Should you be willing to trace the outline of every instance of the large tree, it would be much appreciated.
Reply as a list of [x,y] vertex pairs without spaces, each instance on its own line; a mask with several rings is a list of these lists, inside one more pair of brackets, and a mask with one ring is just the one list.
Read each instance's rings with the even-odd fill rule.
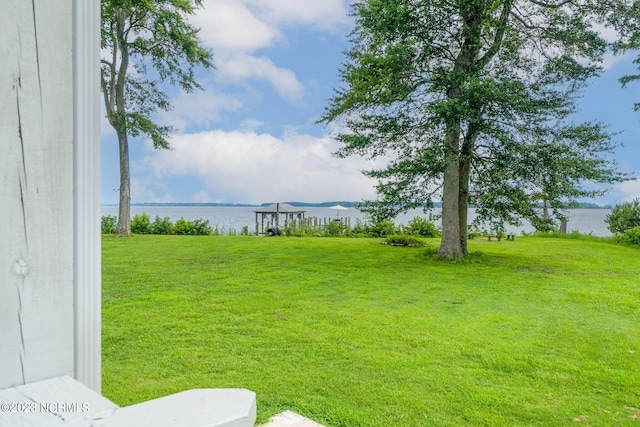
[[102,89],[108,121],[117,133],[119,145],[120,172],[119,211],[116,235],[130,235],[130,183],[129,136],[147,136],[153,143],[154,148],[169,148],[168,138],[172,128],[155,123],[153,115],[159,110],[168,111],[171,107],[168,98],[160,86],[161,82],[166,81],[179,86],[188,92],[200,87],[195,79],[195,69],[199,66],[206,68],[212,67],[212,53],[202,46],[198,38],[198,30],[188,23],[187,17],[203,4],[201,0],[101,0],[102,26]]
[[584,188],[585,184],[610,183],[624,179],[608,156],[615,146],[600,123],[570,123],[576,99],[587,80],[601,72],[599,64],[608,46],[591,23],[607,24],[613,13],[626,13],[629,7],[621,0],[359,0],[353,5],[356,25],[346,63],[340,73],[345,87],[338,89],[321,121],[336,124],[338,140],[344,143],[337,155],[387,156],[387,166],[364,173],[378,179],[378,199],[365,204],[365,210],[392,215],[404,210],[430,204],[435,197],[442,200],[442,239],[439,253],[440,257],[463,257],[467,252],[467,209],[472,201],[483,219],[516,224],[523,218],[542,224],[537,206],[544,201],[559,209],[570,204],[576,197],[596,194]]

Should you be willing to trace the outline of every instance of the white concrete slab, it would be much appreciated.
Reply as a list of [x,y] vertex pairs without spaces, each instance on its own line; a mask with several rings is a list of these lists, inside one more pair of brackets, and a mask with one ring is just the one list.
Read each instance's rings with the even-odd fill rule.
[[324,426],[316,422],[291,411],[285,411],[279,414],[278,414],[273,417],[265,424],[259,427],[324,427]]
[[120,407],[72,378],[65,376],[26,385],[0,390],[0,426],[41,427],[61,426],[66,427],[254,427],[256,414],[256,394],[246,389],[194,389],[127,407]]
[[67,376],[63,376],[15,387],[0,390],[0,426],[13,426],[28,427],[53,426],[72,421],[100,418],[111,413],[119,408],[117,405],[75,380]]
[[255,393],[242,389],[193,389],[157,399],[126,407],[119,408],[105,418],[96,420],[71,422],[61,426],[68,427],[214,427],[251,427],[255,424],[256,412],[256,404]]

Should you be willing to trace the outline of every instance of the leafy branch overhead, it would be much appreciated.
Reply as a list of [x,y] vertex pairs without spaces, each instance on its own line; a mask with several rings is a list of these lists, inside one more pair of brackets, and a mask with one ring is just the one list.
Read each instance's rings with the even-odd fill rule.
[[168,138],[173,128],[156,123],[154,116],[158,110],[167,111],[172,108],[168,97],[159,84],[165,81],[180,87],[186,92],[201,88],[195,77],[197,67],[213,68],[212,53],[202,46],[198,38],[198,29],[189,24],[187,17],[203,5],[201,0],[101,0],[102,24],[102,76],[101,85],[107,117],[118,136],[120,151],[120,209],[117,234],[130,235],[130,199],[128,137],[147,136],[156,148],[169,149]]
[[[167,111],[172,109],[167,97],[157,83],[166,80],[188,92],[200,87],[194,76],[195,66],[212,67],[212,54],[201,46],[197,37],[198,30],[190,25],[185,19],[186,15],[193,13],[202,1],[166,1],[104,0],[102,4],[102,50],[110,52],[102,61],[102,87],[108,116],[112,125],[122,123],[122,115],[132,137],[141,133],[151,136],[156,148],[168,148],[166,137],[170,128],[154,125],[151,115],[159,109]],[[150,66],[157,75],[156,79],[148,78]],[[125,92],[121,100],[118,95],[121,91]]]
[[569,116],[575,111],[575,102],[586,83],[601,72],[602,59],[609,46],[592,23],[615,29],[623,37],[630,21],[611,10],[631,16],[631,1],[618,0],[549,1],[535,0],[359,0],[353,6],[356,27],[352,35],[352,44],[341,72],[344,86],[336,90],[322,121],[340,123],[337,139],[343,143],[338,156],[358,155],[391,159],[385,167],[364,172],[378,180],[378,199],[364,204],[370,212],[390,216],[414,207],[428,205],[437,197],[443,202],[441,257],[458,257],[466,255],[467,206],[472,201],[486,220],[517,223],[523,218],[540,223],[539,203],[547,201],[556,211],[570,205],[576,198],[596,194],[585,185],[616,182],[624,179],[608,156],[616,146],[606,128],[598,123],[572,123]]

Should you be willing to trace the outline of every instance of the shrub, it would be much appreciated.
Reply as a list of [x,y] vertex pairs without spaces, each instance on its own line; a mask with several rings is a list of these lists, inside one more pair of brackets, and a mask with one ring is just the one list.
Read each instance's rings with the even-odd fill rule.
[[212,233],[212,229],[209,225],[209,220],[197,219],[190,221],[186,220],[182,217],[178,220],[177,220],[174,226],[174,230],[176,234],[187,235],[209,235]]
[[321,230],[315,226],[310,218],[296,221],[290,221],[286,222],[284,229],[281,229],[281,232],[286,236],[304,237],[307,236],[321,236]]
[[535,229],[537,233],[552,233],[558,230],[557,225],[553,218],[541,218],[535,217],[531,218],[531,222]]
[[102,216],[101,219],[101,233],[104,234],[115,234],[117,222],[117,217],[115,216],[108,215],[106,216]]
[[441,234],[438,229],[433,222],[421,217],[415,216],[403,229],[404,233],[411,235],[415,235],[425,237],[437,237]]
[[158,216],[156,216],[151,226],[150,234],[159,234],[168,235],[173,234],[173,230],[174,226],[170,218],[168,217],[161,218]]
[[189,222],[185,219],[182,217],[178,219],[174,225],[174,230],[176,234],[185,235],[191,234],[191,226]]
[[426,244],[421,240],[412,235],[402,234],[395,234],[387,237],[383,242],[390,245],[399,246],[422,247]]
[[369,233],[369,228],[367,224],[363,223],[360,219],[356,219],[356,224],[351,230],[351,235],[357,237],[363,237],[368,235]]
[[325,235],[328,236],[333,237],[342,236],[344,232],[344,225],[339,221],[332,221],[326,226],[325,231]]
[[630,202],[626,202],[620,205],[616,205],[612,210],[611,213],[606,216],[605,221],[608,225],[608,229],[615,235],[622,234],[631,229],[640,225],[640,199],[636,199]]
[[290,221],[285,223],[285,226],[283,230],[283,234],[286,236],[293,236],[300,237],[304,236],[303,226],[302,225],[298,225],[296,221]]
[[192,234],[195,235],[208,235],[212,234],[212,229],[210,225],[209,224],[209,220],[197,219],[194,220],[190,222],[192,226],[193,231]]
[[145,212],[140,215],[136,214],[133,218],[131,222],[131,232],[137,234],[151,234],[151,224],[149,216]]
[[627,243],[634,245],[640,245],[640,226],[637,226],[632,228],[625,231],[625,233],[620,236],[620,240]]
[[390,220],[379,220],[370,225],[368,231],[369,235],[373,237],[386,237],[397,233],[396,227],[394,223]]

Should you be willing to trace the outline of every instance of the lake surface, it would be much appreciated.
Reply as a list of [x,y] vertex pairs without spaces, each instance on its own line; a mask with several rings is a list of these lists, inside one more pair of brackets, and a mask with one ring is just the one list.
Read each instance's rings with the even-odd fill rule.
[[[255,231],[256,216],[254,212],[259,207],[229,207],[207,206],[164,206],[131,206],[131,215],[147,213],[152,221],[157,216],[162,218],[168,217],[174,222],[182,217],[189,220],[200,219],[209,220],[210,225],[224,231],[235,230],[238,234],[244,226],[248,226],[250,232]],[[604,220],[610,209],[574,209],[568,211],[567,232],[576,231],[586,234],[590,233],[595,236],[604,237],[611,235]],[[338,217],[343,218],[349,217],[352,225],[356,225],[356,220],[366,221],[366,216],[354,208],[338,211],[323,207],[301,207],[300,209],[306,211],[305,216],[329,221]],[[405,224],[416,216],[427,217],[419,208],[397,217],[394,221],[397,224]],[[533,232],[534,228],[528,223],[520,227],[507,226],[505,231],[509,233]],[[102,205],[102,215],[118,216],[118,206]],[[473,208],[469,210],[469,223],[476,216]],[[434,209],[432,214],[440,214],[441,209]],[[258,221],[262,221],[259,216]]]

